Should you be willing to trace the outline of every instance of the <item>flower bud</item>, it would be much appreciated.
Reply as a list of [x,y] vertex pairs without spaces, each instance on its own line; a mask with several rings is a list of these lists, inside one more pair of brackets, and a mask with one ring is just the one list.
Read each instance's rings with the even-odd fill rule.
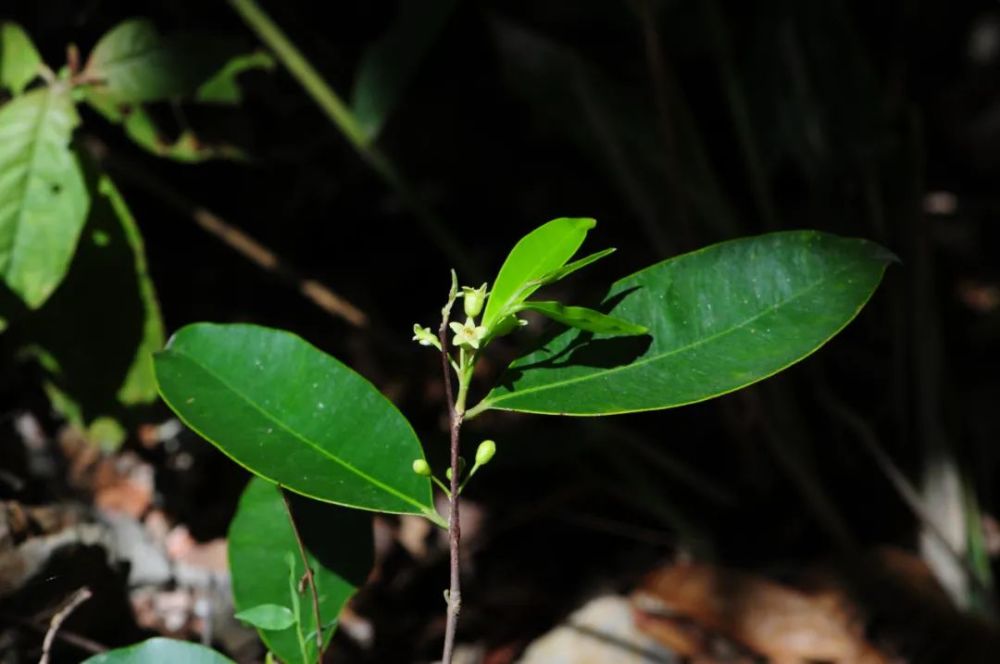
[[412,464],[412,468],[414,473],[420,476],[427,477],[431,477],[432,471],[426,460],[422,459],[415,459]]
[[475,289],[468,287],[463,287],[463,302],[464,310],[467,316],[473,318],[477,317],[482,311],[486,298],[487,283],[484,282],[479,288]]
[[[466,464],[464,457],[459,457],[458,462],[459,474],[460,478],[464,472]],[[446,478],[450,481],[452,477],[452,471],[450,467],[446,471]]]
[[418,342],[421,346],[429,346],[440,347],[439,341],[429,328],[420,326],[419,324],[414,324],[413,329],[414,333],[413,340]]
[[483,440],[478,447],[475,458],[475,464],[478,466],[486,465],[493,457],[496,451],[496,443],[492,440]]

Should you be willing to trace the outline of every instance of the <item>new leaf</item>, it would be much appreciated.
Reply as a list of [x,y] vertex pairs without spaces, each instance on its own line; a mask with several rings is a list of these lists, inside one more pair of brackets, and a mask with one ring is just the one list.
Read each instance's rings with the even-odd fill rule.
[[507,257],[492,287],[481,324],[490,329],[541,286],[544,278],[565,265],[581,246],[588,232],[597,223],[591,218],[559,218],[542,225],[521,239]]

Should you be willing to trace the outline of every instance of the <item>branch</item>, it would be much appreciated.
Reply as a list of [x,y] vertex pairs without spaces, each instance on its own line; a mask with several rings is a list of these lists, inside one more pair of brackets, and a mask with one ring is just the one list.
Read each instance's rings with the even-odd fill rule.
[[[460,430],[463,418],[464,404],[456,401],[450,372],[451,360],[448,350],[448,325],[451,309],[457,295],[457,283],[453,272],[453,283],[448,302],[442,311],[442,321],[438,332],[441,349],[442,367],[445,385],[450,434],[450,464],[451,470],[448,529],[449,537],[450,579],[447,601],[446,627],[442,659],[442,664],[451,664],[457,627],[458,616],[461,608],[460,563],[459,556],[461,535],[459,517],[459,464]],[[460,392],[464,398],[465,388],[460,384]],[[465,381],[465,377],[460,372],[459,377],[460,382]]]
[[468,254],[444,222],[429,210],[420,200],[411,186],[397,170],[393,164],[373,143],[373,138],[364,131],[354,113],[335,91],[322,77],[296,46],[254,0],[230,0],[230,4],[248,26],[274,53],[279,60],[350,143],[362,158],[400,197],[422,227],[452,263],[468,274],[478,276],[478,269],[468,258]]
[[42,652],[39,664],[49,664],[50,653],[54,640],[59,629],[62,624],[77,607],[92,597],[92,593],[88,588],[84,587],[76,591],[62,608],[53,615],[50,624],[43,641]]

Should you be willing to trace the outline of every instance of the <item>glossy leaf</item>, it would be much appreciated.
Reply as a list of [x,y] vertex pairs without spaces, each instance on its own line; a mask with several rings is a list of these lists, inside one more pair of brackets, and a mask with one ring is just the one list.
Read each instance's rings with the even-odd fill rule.
[[529,301],[517,306],[518,311],[525,310],[535,311],[551,319],[573,328],[600,334],[605,334],[617,336],[627,336],[644,334],[648,331],[645,327],[584,307],[564,305],[558,302],[550,301]]
[[458,4],[458,0],[403,0],[399,5],[399,13],[387,32],[366,51],[362,59],[352,95],[351,107],[366,135],[372,139],[379,134],[390,114],[394,111],[423,58]]
[[596,225],[595,220],[587,218],[558,218],[539,227],[521,239],[510,252],[493,284],[481,323],[488,328],[510,313],[512,308],[524,300],[540,287],[539,279],[563,266],[577,251],[582,244],[589,230]]
[[539,285],[543,286],[560,281],[575,272],[613,253],[616,248],[607,248],[607,249],[596,252],[585,257],[567,264],[546,274],[537,280]]
[[709,399],[766,378],[811,354],[849,323],[872,295],[891,256],[876,244],[863,240],[842,238],[813,231],[798,231],[772,234],[726,242],[661,262],[614,283],[604,303],[608,313],[649,327],[649,336],[613,339],[594,338],[589,333],[570,330],[549,341],[542,348],[513,363],[480,407],[553,414],[597,415],[669,408]]
[[235,618],[261,630],[284,631],[293,626],[297,622],[290,608],[275,604],[261,604],[235,613]]
[[11,91],[15,95],[20,95],[29,82],[38,76],[42,62],[39,54],[30,38],[20,25],[12,22],[2,22],[0,26],[0,89],[5,88]]
[[32,308],[37,308],[48,298],[65,276],[87,214],[89,199],[79,165],[69,146],[72,132],[79,120],[67,88],[54,87],[34,90],[12,100],[0,108],[0,278]]
[[270,71],[275,68],[275,62],[271,54],[261,51],[251,53],[239,55],[231,59],[217,72],[208,80],[199,87],[195,95],[195,100],[204,103],[229,104],[239,104],[242,100],[242,92],[238,83],[239,74],[256,69],[261,69]]
[[123,22],[104,35],[95,46],[84,69],[84,77],[94,82],[94,89],[108,95],[118,103],[134,103],[166,100],[194,93],[200,85],[206,82],[239,51],[230,41],[206,33],[183,33],[162,37],[154,25],[146,19],[131,19]]
[[[268,604],[291,605],[288,559],[296,566],[292,576],[298,581],[304,572],[300,554],[279,489],[269,482],[255,477],[244,492],[228,533],[229,556],[235,606],[240,609]],[[335,622],[345,604],[367,577],[373,562],[372,518],[363,512],[288,495],[297,526],[305,543],[319,593],[321,621],[326,625]],[[260,636],[267,646],[284,662],[299,664],[302,660],[296,630],[261,627]],[[303,634],[315,633],[316,625],[310,598],[307,594],[300,597]],[[315,662],[315,640],[308,638],[307,664]],[[324,642],[328,641],[334,630],[328,627],[324,634]]]
[[232,660],[209,648],[194,643],[159,637],[155,637],[132,646],[117,649],[95,655],[85,660],[82,664],[173,664],[177,663],[192,664],[233,664]]
[[425,514],[439,521],[432,505],[430,481],[411,472],[412,460],[424,457],[419,441],[407,420],[375,387],[351,369],[291,333],[252,325],[221,325],[202,323],[185,327],[174,335],[155,361],[161,396],[185,423],[250,471],[304,495],[356,508],[399,513]]

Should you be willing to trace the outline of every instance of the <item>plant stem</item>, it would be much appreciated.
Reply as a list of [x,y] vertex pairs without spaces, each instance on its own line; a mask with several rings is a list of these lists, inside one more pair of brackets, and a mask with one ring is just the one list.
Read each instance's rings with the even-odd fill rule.
[[317,664],[322,661],[323,649],[323,624],[321,618],[318,590],[316,586],[315,579],[304,544],[294,519],[288,499],[283,488],[279,486],[279,493],[281,494],[286,513],[294,535],[304,567],[304,579],[310,590],[314,617],[316,628]]
[[459,509],[460,467],[460,430],[464,415],[466,397],[471,378],[474,359],[461,349],[458,375],[459,383],[457,395],[454,393],[450,370],[451,360],[448,350],[447,330],[451,307],[455,299],[455,289],[453,285],[452,294],[442,312],[442,320],[439,330],[443,371],[449,420],[450,440],[450,465],[451,469],[448,522],[450,577],[447,604],[446,626],[441,664],[451,664],[459,615],[461,608],[460,565],[460,543],[461,539]]
[[411,186],[390,161],[373,143],[373,137],[366,133],[351,110],[284,33],[258,5],[255,0],[229,0],[232,6],[245,22],[271,50],[366,162],[400,197],[409,208],[421,226],[453,264],[464,272],[478,279],[478,270],[444,223],[423,204]]
[[38,664],[48,664],[50,657],[50,652],[57,633],[62,624],[77,607],[93,596],[90,588],[84,587],[77,590],[60,610],[55,613],[51,619],[50,626],[45,635],[43,642],[42,654]]

